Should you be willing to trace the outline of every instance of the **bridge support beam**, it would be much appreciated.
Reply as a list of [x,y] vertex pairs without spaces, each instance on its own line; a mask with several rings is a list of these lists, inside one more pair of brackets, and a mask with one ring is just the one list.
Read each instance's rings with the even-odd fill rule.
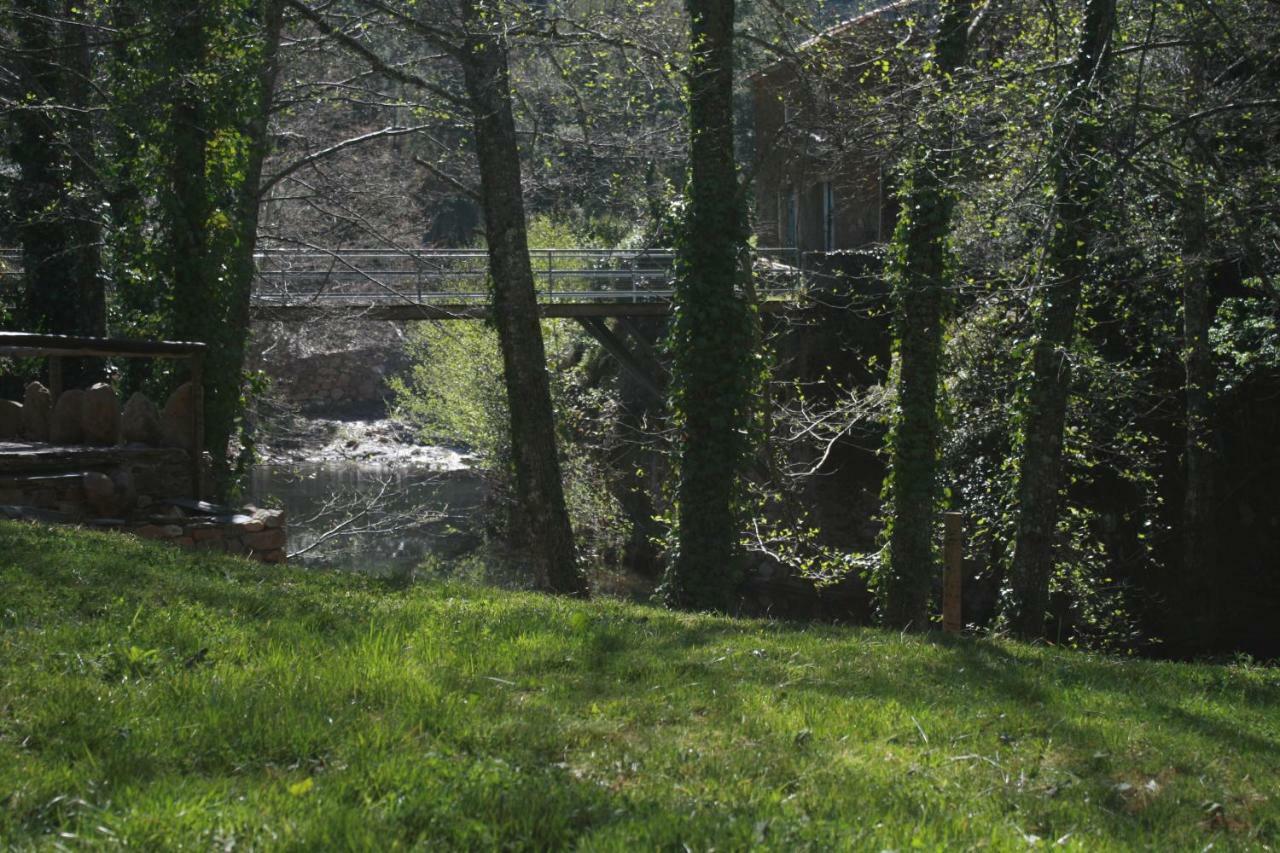
[[639,355],[632,351],[623,340],[613,332],[601,317],[580,317],[576,319],[588,333],[594,339],[629,373],[652,399],[660,405],[664,402],[665,396],[661,387],[661,377],[664,371],[652,352],[646,345]]

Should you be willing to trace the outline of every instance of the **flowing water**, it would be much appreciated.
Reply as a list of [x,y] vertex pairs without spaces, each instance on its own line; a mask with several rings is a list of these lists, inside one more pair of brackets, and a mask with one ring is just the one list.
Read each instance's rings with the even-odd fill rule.
[[259,465],[253,470],[249,487],[249,500],[260,506],[283,506],[287,512],[291,561],[387,575],[412,569],[431,557],[456,557],[479,545],[472,521],[485,496],[483,480],[471,471],[395,462],[322,461]]

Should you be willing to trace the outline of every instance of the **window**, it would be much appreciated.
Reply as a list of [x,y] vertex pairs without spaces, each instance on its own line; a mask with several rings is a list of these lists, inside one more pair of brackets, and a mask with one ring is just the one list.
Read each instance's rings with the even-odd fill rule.
[[796,188],[792,185],[783,190],[780,204],[782,208],[780,217],[783,227],[781,236],[784,248],[795,248],[798,244],[798,202]]

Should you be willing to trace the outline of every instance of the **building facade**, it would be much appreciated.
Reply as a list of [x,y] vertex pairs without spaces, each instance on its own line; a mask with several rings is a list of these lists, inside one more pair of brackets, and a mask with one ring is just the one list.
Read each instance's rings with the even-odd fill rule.
[[802,45],[791,58],[771,65],[751,78],[756,153],[754,166],[755,232],[759,246],[795,249],[803,257],[872,249],[889,241],[896,217],[892,194],[887,186],[886,159],[873,138],[874,129],[850,126],[848,104],[860,92],[870,91],[865,74],[880,52],[902,47],[913,31],[903,25],[909,13],[923,12],[921,0],[907,0],[862,13],[829,29]]

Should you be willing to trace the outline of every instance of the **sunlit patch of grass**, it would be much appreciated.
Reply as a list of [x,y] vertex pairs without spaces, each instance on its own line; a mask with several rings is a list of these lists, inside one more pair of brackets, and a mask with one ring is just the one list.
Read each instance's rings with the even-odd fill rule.
[[4,524],[0,526],[0,839],[19,848],[118,842],[138,847],[359,848],[405,846],[554,848],[999,849],[1264,849],[1280,832],[1280,671],[1259,666],[1197,666],[1111,659],[1001,642],[904,637],[875,630],[793,625],[674,613],[606,600],[584,603],[452,583],[401,588],[353,575],[269,569],[238,560],[187,554],[119,537]]

